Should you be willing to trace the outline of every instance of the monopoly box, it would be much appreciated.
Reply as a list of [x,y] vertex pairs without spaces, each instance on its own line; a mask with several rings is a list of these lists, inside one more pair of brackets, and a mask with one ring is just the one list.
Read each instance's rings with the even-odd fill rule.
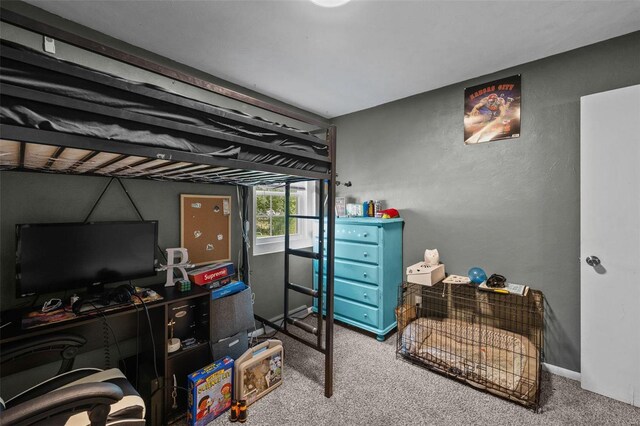
[[233,387],[233,377],[234,361],[228,356],[192,373],[188,377],[189,399],[188,422],[190,426],[202,426],[206,425],[230,408],[231,404]]
[[233,281],[236,281],[233,276],[226,276],[226,277],[212,281],[211,281],[206,284],[202,285],[203,288],[206,288],[210,290],[217,289],[225,286]]

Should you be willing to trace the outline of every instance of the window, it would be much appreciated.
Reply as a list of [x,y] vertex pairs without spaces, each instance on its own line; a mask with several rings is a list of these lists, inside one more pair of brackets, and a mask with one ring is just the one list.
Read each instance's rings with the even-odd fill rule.
[[[254,255],[284,251],[285,219],[285,187],[273,187],[259,186],[254,188],[254,245]],[[305,215],[315,215],[315,182],[303,182],[291,185],[290,200],[290,214]],[[312,232],[317,221],[305,219],[290,219],[289,231],[291,248],[300,248],[312,246]]]

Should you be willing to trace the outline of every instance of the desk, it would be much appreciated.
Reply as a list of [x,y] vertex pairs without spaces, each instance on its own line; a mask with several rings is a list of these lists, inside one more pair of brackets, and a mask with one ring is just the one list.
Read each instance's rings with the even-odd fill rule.
[[[172,377],[175,371],[181,374],[186,367],[184,382],[186,384],[186,374],[196,370],[211,361],[208,342],[209,330],[208,318],[210,295],[209,291],[196,286],[190,291],[181,293],[170,287],[166,288],[160,285],[150,287],[164,298],[147,304],[152,326],[155,344],[158,373],[164,378],[165,389],[164,396],[158,401],[149,402],[145,397],[148,414],[148,424],[165,424],[167,419],[181,413],[172,412],[170,399],[171,395]],[[72,333],[81,335],[88,340],[80,352],[84,353],[103,347],[103,337],[100,329],[103,319],[102,315],[82,316],[75,319],[29,329],[21,329],[21,320],[24,313],[34,309],[26,308],[6,311],[2,312],[2,323],[12,322],[0,330],[0,352],[3,345],[51,333]],[[203,315],[196,321],[203,342],[191,348],[168,354],[166,343],[169,337],[168,323],[171,306],[193,301]],[[105,313],[107,320],[113,329],[119,341],[135,338],[140,330],[140,359],[150,362],[140,362],[141,367],[145,364],[153,368],[152,345],[146,316],[141,307],[139,317],[134,306],[125,306]],[[146,392],[141,380],[139,391],[144,398]],[[9,375],[16,371],[3,370],[1,375]],[[179,391],[178,395],[183,396],[186,404],[186,394]],[[149,383],[149,394],[154,391]],[[180,409],[184,406],[181,402]]]

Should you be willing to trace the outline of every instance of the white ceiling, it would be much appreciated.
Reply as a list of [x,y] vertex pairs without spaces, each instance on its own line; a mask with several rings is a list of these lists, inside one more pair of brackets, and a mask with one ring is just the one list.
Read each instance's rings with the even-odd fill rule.
[[59,1],[27,0],[34,5],[129,43],[326,117],[334,117],[353,112],[631,32],[640,30],[640,1],[451,1],[355,0],[339,8],[322,8],[307,0],[201,1],[176,0],[168,1]]

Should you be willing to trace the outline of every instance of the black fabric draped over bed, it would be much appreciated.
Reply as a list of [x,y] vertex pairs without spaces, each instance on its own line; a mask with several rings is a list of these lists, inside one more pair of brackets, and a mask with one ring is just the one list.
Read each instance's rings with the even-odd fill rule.
[[[3,40],[0,67],[0,81],[2,88],[0,95],[0,123],[25,127],[189,152],[209,156],[226,158],[323,173],[329,170],[328,146],[323,140],[310,133],[240,112],[189,99],[156,86],[135,82],[57,59]],[[64,69],[64,73],[52,70],[45,65],[55,63],[56,70]]]

